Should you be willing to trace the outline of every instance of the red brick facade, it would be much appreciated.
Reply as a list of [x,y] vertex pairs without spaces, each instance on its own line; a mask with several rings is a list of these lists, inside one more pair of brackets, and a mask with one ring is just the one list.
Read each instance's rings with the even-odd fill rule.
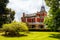
[[[34,15],[32,16],[23,16],[21,20],[23,21],[21,22],[43,22],[44,21],[44,17],[47,16],[47,13],[36,13],[35,17]],[[24,14],[23,13],[23,15],[24,15]]]
[[[27,14],[23,13],[23,17],[21,17],[21,21],[27,23],[28,23],[29,27],[29,28],[33,28],[33,25],[35,29],[39,29],[40,25],[42,29],[42,26],[44,29],[43,25],[44,27],[43,20],[44,22],[44,17],[47,16],[47,12],[46,12],[44,7],[41,7],[41,10],[40,12],[35,13],[31,14]],[[42,10],[42,8],[44,8],[44,10]]]

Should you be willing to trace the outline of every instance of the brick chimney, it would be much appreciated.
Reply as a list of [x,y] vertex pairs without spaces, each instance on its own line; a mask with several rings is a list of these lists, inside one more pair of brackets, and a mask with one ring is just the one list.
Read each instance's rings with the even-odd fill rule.
[[25,17],[25,12],[23,12],[23,17]]

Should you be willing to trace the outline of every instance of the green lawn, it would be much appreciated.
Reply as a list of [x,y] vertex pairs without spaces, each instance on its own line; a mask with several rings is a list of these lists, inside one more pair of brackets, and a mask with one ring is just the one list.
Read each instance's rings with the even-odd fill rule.
[[[57,32],[30,32],[27,36],[15,37],[8,37],[2,36],[2,33],[0,33],[0,40],[59,40],[60,38],[59,33]],[[58,35],[58,36],[57,37],[57,35]]]

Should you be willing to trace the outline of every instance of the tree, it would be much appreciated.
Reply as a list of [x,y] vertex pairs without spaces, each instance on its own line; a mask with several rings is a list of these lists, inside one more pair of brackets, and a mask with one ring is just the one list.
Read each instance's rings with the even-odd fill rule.
[[28,33],[26,32],[28,32],[28,28],[26,24],[27,23],[20,22],[20,23],[15,21],[9,24],[4,24],[2,29],[4,29],[2,30],[6,33],[4,34],[7,35],[9,34],[14,36],[15,35],[19,35],[19,32],[22,32],[20,31]]
[[13,11],[10,9],[6,8],[6,14],[7,12],[6,16],[7,18],[5,22],[7,23],[11,23],[14,19],[15,11]]
[[14,11],[10,11],[12,10],[7,8],[6,7],[9,2],[9,0],[0,0],[0,28],[1,28],[3,24],[7,23],[11,23],[11,22],[14,18],[15,11],[14,13]]
[[47,23],[51,25],[53,26],[49,26],[52,30],[56,31],[60,26],[59,23],[60,25],[60,20],[59,22],[60,18],[59,20],[60,16],[59,17],[60,14],[60,0],[45,0],[46,4],[50,7],[49,14],[53,16],[49,17],[50,19],[51,17],[51,21],[49,18],[50,22]]
[[4,14],[5,12],[5,10],[7,3],[10,1],[6,0],[0,0],[0,14]]

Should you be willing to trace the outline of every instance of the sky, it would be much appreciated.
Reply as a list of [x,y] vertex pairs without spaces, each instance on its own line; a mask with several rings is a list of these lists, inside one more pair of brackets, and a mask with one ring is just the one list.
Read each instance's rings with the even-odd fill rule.
[[42,5],[44,5],[47,12],[49,11],[49,7],[47,6],[46,5],[44,0],[9,0],[9,2],[7,6],[7,8],[10,8],[16,12],[15,17],[16,22],[17,21],[21,21],[21,18],[24,11],[26,14],[36,13],[38,11],[39,12],[41,8]]

